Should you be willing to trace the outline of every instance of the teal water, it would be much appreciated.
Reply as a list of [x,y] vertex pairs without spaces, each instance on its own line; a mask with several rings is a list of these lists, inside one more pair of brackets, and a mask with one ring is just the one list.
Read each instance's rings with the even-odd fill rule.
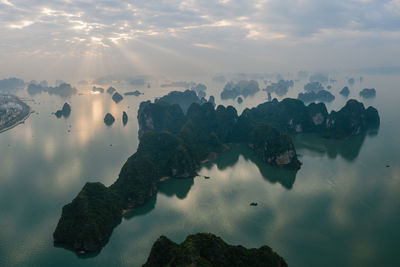
[[[376,135],[356,137],[340,141],[325,140],[313,135],[297,135],[294,140],[303,165],[297,173],[274,168],[262,163],[246,146],[234,145],[215,160],[206,164],[198,173],[202,176],[191,179],[163,181],[158,195],[142,207],[129,213],[114,231],[108,243],[97,256],[89,258],[79,258],[68,250],[53,247],[52,235],[61,214],[61,207],[71,201],[87,181],[100,181],[107,185],[114,182],[124,162],[138,148],[136,111],[140,102],[165,94],[166,90],[153,85],[151,89],[143,89],[144,95],[127,97],[119,104],[113,103],[109,94],[93,95],[85,91],[83,95],[75,95],[68,99],[43,94],[32,97],[21,91],[19,95],[32,99],[27,102],[36,112],[25,123],[0,135],[0,266],[139,266],[145,262],[153,242],[162,234],[179,243],[189,234],[199,232],[213,232],[232,244],[256,247],[267,244],[284,257],[290,266],[400,266],[397,248],[400,233],[400,142],[400,122],[398,118],[400,93],[400,78],[395,76],[370,76],[364,78],[364,82],[350,88],[355,99],[360,88],[373,87],[377,88],[377,97],[363,102],[378,108],[381,119],[381,127]],[[265,101],[265,93],[261,92],[238,105],[233,101],[216,101],[225,104],[235,104],[239,111]],[[72,111],[70,118],[58,119],[50,113],[60,108],[65,101],[71,103]],[[346,99],[337,94],[344,84],[337,83],[332,88],[337,99],[327,107],[335,110],[343,105]],[[104,126],[103,116],[110,111],[117,119],[111,127]],[[126,126],[122,125],[122,110],[128,111],[129,120]],[[211,84],[209,91],[215,93],[224,86]],[[296,86],[287,96],[296,96]],[[249,206],[250,202],[258,202],[257,208]]]

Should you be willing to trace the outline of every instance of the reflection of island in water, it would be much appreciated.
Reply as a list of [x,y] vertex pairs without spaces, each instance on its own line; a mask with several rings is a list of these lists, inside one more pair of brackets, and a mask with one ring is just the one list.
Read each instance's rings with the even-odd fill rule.
[[[218,155],[217,159],[209,162],[205,163],[204,168],[211,169],[215,164],[219,170],[222,171],[237,164],[240,154],[245,160],[249,160],[256,165],[263,177],[272,183],[279,183],[285,188],[289,190],[292,188],[296,178],[297,171],[283,169],[272,166],[262,161],[249,147],[244,144],[230,144],[228,150]],[[366,137],[365,134],[352,137],[345,140],[338,140],[324,139],[315,134],[301,134],[294,137],[295,146],[297,151],[307,150],[316,153],[320,156],[326,155],[330,158],[334,159],[339,155],[348,162],[352,162],[357,158]],[[185,199],[194,184],[194,177],[190,178],[171,178],[160,183],[159,192],[169,197],[175,196],[181,200]],[[145,215],[156,207],[157,194],[144,205],[132,210],[125,214],[124,218],[129,220],[135,217]],[[370,137],[377,133],[369,133]]]
[[[351,162],[355,160],[359,154],[360,151],[366,137],[366,134],[363,134],[356,136],[343,140],[338,140],[324,139],[319,137],[314,134],[302,134],[294,137],[294,143],[297,151],[301,154],[301,150],[306,150],[317,153],[319,155],[324,155],[326,154],[329,158],[334,159],[339,155],[344,159],[349,162]],[[375,133],[370,133],[367,135],[372,136],[376,135],[376,131]]]
[[290,190],[292,188],[295,181],[297,171],[284,169],[272,166],[262,161],[257,155],[257,154],[244,144],[230,144],[230,149],[220,154],[217,159],[211,162],[206,163],[205,167],[209,169],[215,164],[219,170],[223,170],[234,165],[238,162],[240,154],[245,160],[249,160],[256,165],[260,172],[262,176],[270,182],[273,183],[279,182],[283,187]]
[[[166,195],[167,197],[171,197],[175,196],[181,200],[186,198],[191,188],[194,184],[194,177],[189,178],[171,178],[161,182],[158,189],[159,193]],[[124,218],[129,220],[135,217],[144,215],[148,213],[155,208],[156,203],[157,199],[157,193],[145,204],[135,209],[131,210],[124,215]]]

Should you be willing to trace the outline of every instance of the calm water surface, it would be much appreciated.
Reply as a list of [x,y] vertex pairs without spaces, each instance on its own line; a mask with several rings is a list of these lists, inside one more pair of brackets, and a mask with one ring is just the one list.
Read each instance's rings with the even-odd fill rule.
[[[83,94],[66,99],[45,94],[30,96],[23,92],[18,94],[29,99],[28,103],[35,111],[25,124],[0,134],[0,266],[139,266],[145,262],[153,242],[162,234],[181,243],[188,234],[199,232],[213,232],[230,243],[253,247],[267,244],[284,257],[290,266],[400,266],[398,243],[400,236],[400,122],[399,118],[400,78],[395,76],[370,76],[364,78],[364,82],[350,87],[353,97],[358,98],[360,88],[377,87],[377,97],[363,102],[378,108],[381,118],[381,126],[377,135],[359,136],[343,141],[328,141],[312,135],[298,135],[294,140],[303,165],[297,173],[273,168],[263,163],[247,147],[236,145],[200,170],[198,174],[212,178],[197,177],[192,179],[163,181],[158,195],[142,207],[128,214],[114,231],[109,242],[97,256],[83,259],[64,249],[53,247],[52,235],[61,214],[61,208],[75,197],[86,182],[100,181],[107,185],[114,182],[124,162],[137,148],[137,109],[140,102],[166,93],[167,89],[160,89],[156,84],[149,89],[143,89],[144,95],[127,97],[119,104],[114,104],[108,94],[94,95],[82,90]],[[221,101],[216,94],[223,86],[206,82],[210,92],[216,95],[218,104],[235,104],[240,113],[246,106],[254,106],[266,100],[266,92],[261,92],[238,105],[233,101]],[[337,93],[344,85],[340,81],[332,87],[337,100],[328,105],[328,109],[339,109],[347,100]],[[52,114],[67,101],[73,106],[70,118],[58,119]],[[111,127],[104,126],[103,119],[106,112],[111,112],[117,119]],[[302,86],[296,84],[287,96],[295,97]],[[129,120],[126,126],[122,125],[122,110],[128,111]],[[258,202],[257,207],[248,206],[250,202]]]

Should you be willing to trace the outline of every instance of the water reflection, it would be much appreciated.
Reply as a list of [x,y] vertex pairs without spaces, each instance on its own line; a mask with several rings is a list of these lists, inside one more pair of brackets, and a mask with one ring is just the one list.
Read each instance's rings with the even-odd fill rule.
[[169,197],[173,197],[175,195],[177,198],[182,200],[186,198],[191,188],[194,184],[194,178],[182,178],[178,179],[171,179],[164,181],[160,184],[159,191]]
[[[194,177],[191,178],[174,178],[166,180],[160,183],[159,188],[159,192],[165,195],[170,198],[176,196],[180,201],[186,198],[190,190],[194,184]],[[157,194],[147,201],[145,205],[139,207],[132,210],[125,214],[124,218],[129,220],[135,217],[145,215],[154,209],[156,205],[157,199]]]
[[155,194],[152,198],[148,200],[145,204],[132,210],[125,214],[123,218],[129,220],[135,217],[141,216],[145,215],[155,208],[155,207],[157,200],[157,194]]
[[[366,134],[356,136],[343,140],[330,140],[321,138],[314,134],[304,134],[300,135],[296,135],[293,139],[297,152],[301,154],[302,150],[307,150],[315,153],[319,156],[327,155],[329,158],[334,159],[339,155],[344,159],[349,162],[353,162],[358,156],[365,140]],[[377,133],[375,131],[375,136]],[[370,137],[372,135],[369,133]]]
[[[143,206],[125,215],[123,223],[115,228],[109,242],[96,257],[84,260],[67,250],[53,248],[52,234],[60,217],[62,206],[70,202],[88,181],[100,181],[107,185],[114,182],[124,162],[137,148],[137,108],[140,102],[167,93],[154,84],[144,95],[124,99],[120,104],[114,104],[108,95],[75,95],[71,97],[72,114],[67,120],[58,120],[51,114],[67,100],[45,93],[34,96],[36,102],[29,103],[36,112],[25,123],[0,135],[0,170],[0,250],[0,266],[139,266],[145,262],[154,241],[162,234],[177,242],[182,242],[188,234],[199,232],[213,232],[231,243],[255,248],[267,243],[283,256],[291,266],[400,266],[397,251],[400,217],[399,190],[400,186],[399,141],[392,137],[400,134],[400,125],[397,118],[399,93],[397,89],[398,79],[386,83],[387,77],[377,79],[373,78],[370,85],[382,89],[379,98],[362,101],[377,107],[382,119],[382,126],[376,138],[355,137],[348,140],[332,141],[305,135],[295,136],[294,142],[304,164],[297,174],[274,168],[260,161],[257,156],[245,147],[233,147],[198,172],[211,177],[182,180],[171,179],[160,184],[160,193]],[[239,112],[246,106],[254,106],[264,101],[265,91],[246,99],[246,105],[238,106]],[[106,112],[115,112],[116,121],[111,129],[104,126],[103,119]],[[218,105],[220,86],[209,86],[208,94],[214,94]],[[124,128],[120,119],[124,109],[132,119]],[[337,110],[345,104],[338,98],[327,107]],[[291,90],[287,95],[297,98],[297,91]],[[253,201],[258,203],[257,207],[248,206]],[[354,91],[350,97],[357,97],[358,91]],[[237,106],[236,101],[223,102]]]
[[208,163],[204,166],[210,169],[215,164],[219,170],[223,171],[223,170],[234,165],[238,162],[240,154],[245,160],[249,160],[255,164],[263,177],[272,183],[279,183],[285,188],[289,190],[292,188],[296,178],[297,171],[282,169],[272,166],[262,161],[259,156],[254,153],[250,148],[243,144],[231,144],[229,150],[219,155],[216,160]]

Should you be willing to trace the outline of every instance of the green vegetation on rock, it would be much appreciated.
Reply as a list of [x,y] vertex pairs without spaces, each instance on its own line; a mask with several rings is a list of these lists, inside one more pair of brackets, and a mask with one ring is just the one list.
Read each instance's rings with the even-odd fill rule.
[[147,261],[143,266],[145,267],[174,266],[178,267],[189,266],[199,266],[203,267],[212,266],[227,266],[231,267],[240,266],[246,266],[250,267],[254,266],[283,267],[287,266],[286,261],[268,246],[263,246],[257,249],[255,248],[248,249],[242,246],[233,246],[226,243],[219,237],[209,233],[199,233],[197,234],[188,236],[184,242],[178,245],[170,240],[165,236],[161,236],[154,244]]
[[147,131],[153,131],[157,132],[164,131],[168,131],[174,133],[179,132],[184,123],[186,119],[181,108],[176,104],[171,105],[164,102],[160,102],[156,104],[149,101],[141,102],[138,113],[139,133],[139,138]]
[[275,128],[268,124],[264,123],[265,124],[259,124],[255,126],[250,135],[249,141],[249,145],[261,158],[265,162],[267,162],[272,165],[296,170],[300,168],[301,164],[297,157],[295,149],[291,139],[288,135],[284,133],[279,131]]
[[326,128],[322,135],[327,138],[339,139],[361,134],[379,127],[380,119],[378,113],[376,109],[372,107],[366,109],[362,103],[352,99],[352,100],[347,101],[346,105],[340,110],[336,112],[333,110],[327,119],[326,124]]
[[360,91],[359,95],[364,98],[372,98],[376,96],[376,92],[375,88],[365,88],[361,91]]
[[253,80],[248,81],[246,80],[242,80],[236,83],[232,82],[228,82],[224,87],[222,92],[221,93],[221,99],[234,99],[239,96],[247,97],[248,96],[253,95],[259,91],[259,85],[257,81]]
[[[245,143],[259,156],[262,161],[278,167],[294,170],[298,170],[301,164],[297,158],[295,147],[289,134],[301,132],[315,132],[329,138],[342,138],[359,134],[379,126],[379,116],[377,110],[371,107],[365,109],[362,103],[350,99],[345,106],[337,112],[328,113],[324,104],[311,104],[306,107],[302,101],[294,99],[285,99],[280,102],[274,100],[246,110],[239,117],[235,108],[219,106],[215,109],[213,103],[191,103],[186,116],[179,105],[160,101],[156,103],[146,102],[141,103],[138,114],[140,142],[136,153],[130,157],[121,169],[118,179],[109,188],[99,183],[88,183],[71,203],[64,206],[61,218],[54,233],[54,243],[79,252],[99,251],[106,243],[114,228],[120,221],[125,210],[135,208],[142,205],[157,193],[160,180],[171,177],[179,178],[195,176],[200,165],[225,149],[229,143]],[[257,262],[243,261],[238,258],[236,262],[250,266]],[[200,266],[208,266],[209,262],[199,257]],[[236,248],[236,253],[242,253],[242,248]],[[225,249],[232,248],[226,245]]]
[[120,196],[100,183],[86,183],[82,190],[78,195],[71,203],[64,206],[62,211],[62,215],[53,236],[55,244],[64,246],[80,253],[87,252],[94,252],[100,250],[107,242],[115,226],[119,224],[121,220],[122,204]]

